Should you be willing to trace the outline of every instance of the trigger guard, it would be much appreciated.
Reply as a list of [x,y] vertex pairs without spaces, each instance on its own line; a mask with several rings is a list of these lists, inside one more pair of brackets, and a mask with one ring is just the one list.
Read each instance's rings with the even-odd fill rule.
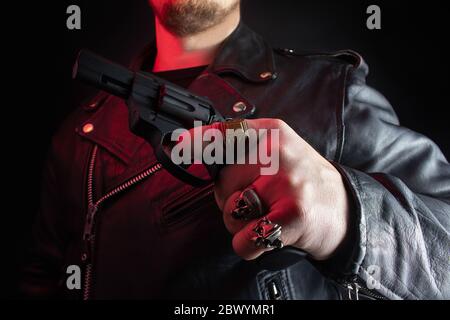
[[[173,175],[176,178],[186,183],[195,187],[200,187],[205,186],[211,183],[214,179],[205,179],[199,177],[194,175],[189,172],[181,165],[175,164],[172,160],[167,154],[164,150],[164,144],[165,136],[163,136],[159,145],[155,149],[155,155],[157,159],[167,171]],[[206,165],[208,172],[211,176],[213,178],[217,175],[218,170]]]

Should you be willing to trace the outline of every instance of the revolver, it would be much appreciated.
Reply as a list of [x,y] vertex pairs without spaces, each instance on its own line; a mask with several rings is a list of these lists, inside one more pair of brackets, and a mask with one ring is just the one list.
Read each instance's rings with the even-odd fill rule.
[[211,183],[220,169],[220,165],[205,165],[210,177],[205,179],[191,173],[186,165],[175,164],[167,151],[171,144],[170,137],[173,131],[180,128],[191,129],[196,121],[201,122],[202,126],[224,121],[224,117],[215,109],[212,103],[208,98],[195,95],[187,90],[158,77],[151,73],[143,72],[134,72],[118,64],[114,63],[87,50],[81,50],[74,64],[72,78],[80,80],[110,94],[126,100],[129,111],[129,127],[131,132],[147,141],[153,148],[157,159],[169,173],[180,180],[193,186],[199,187]]

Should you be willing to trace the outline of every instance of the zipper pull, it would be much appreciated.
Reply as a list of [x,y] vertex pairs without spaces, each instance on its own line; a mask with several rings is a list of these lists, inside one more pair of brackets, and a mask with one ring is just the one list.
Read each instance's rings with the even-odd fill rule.
[[271,300],[282,300],[282,296],[277,284],[275,281],[271,281],[269,284],[268,288],[269,292],[269,297],[270,295]]
[[95,213],[97,212],[98,208],[95,204],[89,204],[88,209],[88,213],[87,215],[84,229],[83,240],[88,241],[89,241],[92,234],[92,231]]
[[88,263],[90,258],[91,253],[92,229],[93,231],[94,218],[98,208],[95,204],[89,204],[88,209],[88,214],[87,214],[85,223],[83,236],[84,248],[81,258],[84,263]]
[[337,284],[339,284],[347,290],[348,294],[348,299],[353,301],[352,292],[355,300],[359,300],[360,293],[364,299],[369,298],[377,300],[385,300],[387,298],[378,293],[368,289],[363,283],[363,280],[356,275],[341,280],[337,280]]
[[357,282],[357,275],[350,275],[352,276],[347,276],[341,279],[335,281],[339,284],[346,289],[347,289],[348,296],[346,297],[350,300],[353,300],[352,293],[353,291],[354,293],[355,300],[359,300],[359,291],[360,287],[358,283]]
[[348,296],[349,300],[353,300],[352,295],[352,291],[354,291],[355,300],[359,300],[359,290],[360,286],[355,282],[351,283],[349,283],[347,284]]

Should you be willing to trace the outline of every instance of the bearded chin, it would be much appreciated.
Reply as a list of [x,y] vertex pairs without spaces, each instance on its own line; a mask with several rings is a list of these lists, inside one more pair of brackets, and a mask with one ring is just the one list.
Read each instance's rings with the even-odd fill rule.
[[197,34],[210,28],[222,22],[227,16],[231,12],[239,5],[239,1],[227,8],[224,8],[214,1],[208,0],[185,0],[181,1],[172,1],[165,4],[160,13],[159,18],[161,22],[168,31],[179,37],[185,37]]

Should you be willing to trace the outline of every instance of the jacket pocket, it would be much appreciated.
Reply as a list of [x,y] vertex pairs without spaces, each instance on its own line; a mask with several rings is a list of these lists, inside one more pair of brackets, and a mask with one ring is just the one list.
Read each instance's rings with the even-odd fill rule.
[[209,185],[202,188],[194,188],[171,199],[162,207],[162,225],[166,228],[171,228],[179,225],[183,225],[198,219],[207,209],[211,211],[211,208],[217,207],[215,203],[213,185]]

